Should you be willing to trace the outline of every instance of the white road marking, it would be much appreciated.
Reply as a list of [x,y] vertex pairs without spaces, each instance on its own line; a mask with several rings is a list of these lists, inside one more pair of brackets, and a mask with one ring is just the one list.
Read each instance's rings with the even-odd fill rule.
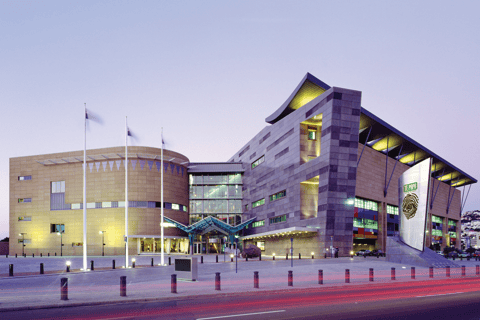
[[460,294],[465,292],[454,292],[456,293],[452,293],[438,294],[432,295],[416,296],[417,297],[425,297],[440,296],[445,295]]
[[275,311],[260,312],[254,313],[241,314],[231,315],[222,316],[203,318],[199,318],[196,320],[200,320],[217,319],[228,318],[244,316],[255,315],[259,315],[263,314],[274,313],[284,312],[287,310],[277,310]]

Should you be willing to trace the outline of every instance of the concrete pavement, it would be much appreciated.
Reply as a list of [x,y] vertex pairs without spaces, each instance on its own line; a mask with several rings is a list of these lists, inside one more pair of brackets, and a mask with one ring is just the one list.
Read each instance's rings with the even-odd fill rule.
[[[185,257],[180,255],[165,256],[165,263],[171,256],[172,266],[158,266],[161,257],[157,255],[134,256],[137,268],[121,268],[124,264],[124,257],[89,257],[87,262],[94,261],[95,271],[78,271],[82,266],[82,257],[26,257],[0,257],[0,311],[111,303],[126,301],[163,300],[167,302],[179,298],[194,299],[199,296],[223,294],[233,295],[266,290],[289,290],[347,285],[351,286],[400,281],[430,280],[428,268],[415,267],[415,279],[411,278],[411,266],[386,262],[385,258],[363,257],[328,259],[294,259],[292,268],[290,260],[278,256],[275,261],[270,257],[262,257],[262,261],[255,259],[238,259],[238,272],[228,256],[219,255],[217,264],[215,255],[204,255],[204,263],[200,265],[200,256],[196,256],[198,260],[198,281],[193,282],[177,280],[177,294],[171,293],[171,275],[175,273],[173,262],[175,258]],[[476,277],[478,261],[458,261],[459,265],[465,265],[466,277]],[[60,301],[60,278],[68,277],[68,301]],[[120,276],[127,276],[127,297],[120,297]],[[446,278],[446,269],[438,268],[434,270],[434,279]],[[221,291],[215,290],[215,272],[221,273]],[[259,290],[253,287],[253,271],[259,271]],[[450,273],[452,278],[462,276],[462,268],[451,268]],[[289,270],[293,271],[293,287],[287,286]],[[65,273],[65,264],[68,259],[74,272]],[[8,264],[14,264],[14,277],[9,277],[8,271]],[[44,263],[45,274],[39,275],[39,263]],[[345,269],[349,269],[350,283],[345,283]],[[323,285],[319,285],[319,270],[323,271]],[[374,281],[369,281],[370,268],[374,269],[373,273]],[[395,280],[391,280],[391,268],[395,268]],[[116,259],[116,269],[112,270],[112,259]],[[156,266],[150,267],[152,257]]]

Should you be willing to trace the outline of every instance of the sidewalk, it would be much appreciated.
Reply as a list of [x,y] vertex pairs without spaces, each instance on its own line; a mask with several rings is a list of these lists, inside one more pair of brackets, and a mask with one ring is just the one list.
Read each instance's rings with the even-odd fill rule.
[[[82,257],[18,258],[0,258],[0,311],[112,303],[127,301],[161,300],[170,301],[180,298],[194,299],[199,296],[222,294],[227,295],[248,293],[269,290],[290,290],[310,288],[321,288],[335,286],[350,286],[380,283],[393,283],[397,281],[414,281],[429,280],[429,268],[415,267],[415,279],[411,278],[412,271],[410,266],[386,262],[385,258],[363,257],[328,259],[295,259],[291,268],[292,261],[278,258],[274,261],[269,257],[262,257],[262,261],[238,259],[238,272],[228,256],[219,255],[217,264],[215,255],[203,256],[204,263],[200,265],[200,256],[196,256],[198,260],[198,281],[192,282],[177,280],[177,294],[171,293],[171,275],[175,273],[174,266],[174,258],[185,257],[178,255],[171,255],[172,266],[158,266],[161,256],[135,256],[137,268],[123,269],[124,257],[89,257],[88,264],[90,268],[90,260],[94,260],[95,271],[77,271],[82,265]],[[459,261],[459,265],[465,265],[465,273],[467,277],[476,277],[477,266],[480,262],[470,261]],[[60,301],[60,278],[68,278],[68,301]],[[120,297],[120,276],[127,276],[127,297]],[[434,279],[446,279],[446,268],[434,269]],[[462,277],[462,268],[450,268],[451,279]],[[253,289],[253,271],[259,271],[259,289]],[[215,272],[220,272],[221,282],[221,291],[215,290]],[[71,260],[73,272],[65,273],[65,264],[67,260]],[[14,277],[8,277],[8,264],[14,264]],[[293,271],[293,287],[288,286],[288,271]],[[39,275],[39,263],[44,263],[46,275]],[[349,269],[350,283],[345,283],[345,269]],[[319,270],[323,271],[323,285],[319,285]],[[374,282],[369,281],[370,269],[373,268]],[[116,270],[112,269],[112,259],[116,259]],[[395,280],[391,280],[392,268],[395,268]],[[151,267],[151,258],[154,258],[155,267]],[[168,255],[164,260],[168,264]]]

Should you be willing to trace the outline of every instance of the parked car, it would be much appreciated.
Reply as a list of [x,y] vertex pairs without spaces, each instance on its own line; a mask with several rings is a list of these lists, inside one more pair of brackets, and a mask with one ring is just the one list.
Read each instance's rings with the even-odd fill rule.
[[357,257],[358,256],[367,256],[372,252],[369,250],[365,250],[363,249],[356,252]]
[[382,250],[378,249],[374,249],[369,255],[371,256],[375,256],[380,257],[385,256],[385,254]]

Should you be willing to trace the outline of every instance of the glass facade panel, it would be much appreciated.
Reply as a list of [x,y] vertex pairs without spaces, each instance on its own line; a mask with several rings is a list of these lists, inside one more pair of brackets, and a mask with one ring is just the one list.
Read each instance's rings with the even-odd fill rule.
[[204,184],[227,184],[228,182],[228,176],[226,175],[204,175]]
[[239,185],[229,185],[228,188],[228,198],[242,198],[242,187]]
[[199,200],[190,200],[190,213],[203,213],[203,201]]
[[208,199],[217,198],[227,198],[228,186],[226,185],[216,185],[212,186],[204,186],[204,198]]
[[202,198],[204,197],[203,190],[204,187],[202,186],[191,185],[190,188],[190,199]]
[[226,213],[227,211],[227,200],[205,200],[204,203],[204,213]]
[[235,173],[237,174],[232,174],[228,175],[229,184],[241,184],[242,182],[241,174],[239,173]]
[[242,201],[240,200],[229,200],[228,203],[229,204],[228,211],[230,213],[242,213]]

